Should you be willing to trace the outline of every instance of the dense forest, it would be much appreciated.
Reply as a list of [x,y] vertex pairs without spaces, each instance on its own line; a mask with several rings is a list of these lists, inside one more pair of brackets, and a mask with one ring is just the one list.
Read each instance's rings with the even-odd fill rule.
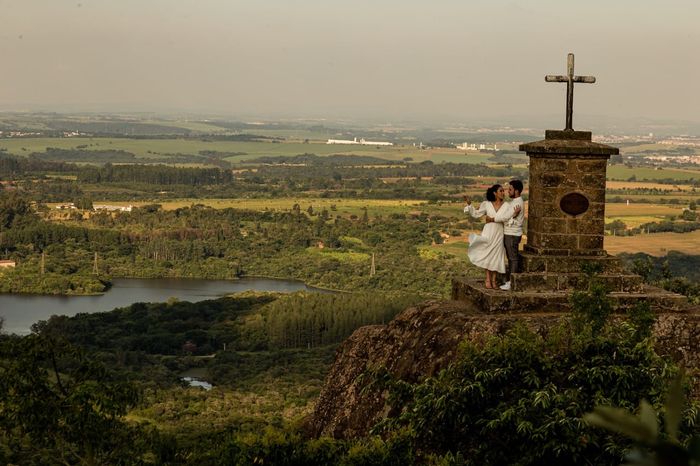
[[[625,325],[608,321],[612,307],[592,275],[592,284],[578,294],[574,314],[545,336],[518,326],[481,344],[466,344],[454,362],[436,375],[415,383],[395,380],[380,367],[363,375],[371,386],[387,391],[389,404],[403,408],[377,425],[370,436],[348,440],[308,437],[301,420],[318,393],[324,373],[333,356],[333,345],[303,349],[280,346],[279,335],[298,333],[302,337],[292,344],[302,346],[316,338],[298,324],[311,321],[317,330],[350,314],[341,332],[322,343],[336,342],[354,326],[383,321],[409,302],[380,295],[250,295],[198,303],[137,304],[108,313],[54,318],[36,325],[28,337],[0,336],[0,460],[13,464],[146,464],[401,465],[405,464],[472,465],[532,464],[617,465],[634,444],[630,439],[590,426],[581,419],[597,405],[612,405],[634,411],[643,398],[659,410],[677,368],[655,352],[650,335],[655,316],[644,305],[634,309]],[[178,375],[191,368],[205,368],[217,386],[210,393],[181,387]],[[697,405],[691,404],[678,414],[680,442],[686,442],[697,429]],[[289,315],[275,323],[279,311]]]
[[[233,171],[225,169],[230,165],[222,158],[227,154],[207,153],[196,155],[168,154],[167,158],[135,159],[133,154],[122,151],[63,150],[50,148],[44,153],[33,154],[26,158],[16,157],[0,153],[0,178],[12,180],[38,202],[48,202],[39,195],[53,195],[50,201],[69,202],[74,199],[66,192],[66,177],[75,177],[71,190],[83,195],[88,189],[95,200],[127,200],[152,199],[155,194],[165,191],[172,197],[282,197],[290,194],[307,196],[312,192],[317,196],[320,189],[325,197],[396,199],[400,198],[451,199],[463,186],[480,183],[479,177],[505,178],[512,176],[524,176],[526,172],[504,166],[490,166],[479,164],[392,162],[365,156],[343,156],[319,157],[309,153],[296,156],[271,159],[255,159],[253,166]],[[175,167],[163,164],[165,160],[169,163],[196,163],[215,167]],[[64,180],[47,179],[48,174],[60,174]],[[130,163],[125,165],[113,164],[121,158]],[[80,165],[65,162],[67,160],[89,163]],[[422,179],[431,180],[427,185]]]
[[[507,165],[390,161],[368,156],[318,156],[310,154],[247,161],[232,171],[226,158],[246,154],[211,151],[194,154],[152,154],[147,162],[128,152],[50,149],[24,158],[0,154],[0,256],[17,262],[17,268],[0,271],[0,292],[88,294],[107,290],[113,277],[185,277],[231,279],[247,276],[291,278],[334,291],[327,293],[249,293],[201,302],[138,303],[106,313],[55,316],[35,324],[29,336],[0,334],[0,464],[163,464],[384,465],[619,464],[635,442],[588,425],[581,419],[597,405],[607,404],[634,411],[643,398],[660,411],[669,383],[679,369],[655,352],[649,333],[655,317],[643,306],[632,310],[626,323],[608,321],[612,307],[594,276],[573,302],[577,312],[545,335],[519,327],[477,344],[465,344],[450,367],[416,383],[395,380],[380,367],[363,375],[368,384],[386,394],[392,414],[366,437],[347,441],[309,437],[304,422],[312,409],[339,344],[360,326],[386,323],[404,309],[427,298],[448,296],[451,278],[479,274],[455,249],[436,249],[445,238],[480,225],[462,215],[458,201],[465,189],[480,191],[484,185],[527,173]],[[671,253],[663,260],[642,255],[625,255],[626,266],[649,282],[682,293],[699,303],[696,257]],[[334,200],[320,208],[306,199],[417,200],[425,203],[404,209],[340,211]],[[277,209],[211,208],[197,202],[198,198],[287,199]],[[639,224],[653,231],[690,231],[698,227],[691,218]],[[697,431],[697,405],[691,404],[682,414],[679,448]],[[93,202],[145,200],[130,212],[93,211]],[[188,386],[183,378],[194,375],[214,384],[211,391]],[[196,199],[164,209],[163,199]],[[57,210],[46,204],[74,203],[75,209]],[[178,167],[161,163],[164,159],[198,166]],[[254,135],[216,135],[253,141]]]
[[[139,208],[129,213],[104,213],[91,215],[89,219],[76,222],[49,222],[41,218],[24,198],[15,194],[2,197],[0,205],[0,250],[20,264],[16,269],[5,273],[1,285],[8,291],[31,291],[38,277],[40,259],[45,262],[45,272],[57,271],[67,275],[86,275],[93,270],[95,252],[99,258],[99,272],[107,276],[122,277],[169,277],[234,278],[244,275],[295,278],[316,286],[348,290],[409,290],[416,293],[443,294],[448,290],[450,276],[468,273],[468,264],[454,258],[421,255],[418,247],[432,242],[439,231],[450,227],[449,219],[437,217],[395,215],[371,219],[366,216],[354,219],[331,215],[328,211],[310,214],[298,208],[289,212],[271,212],[191,207],[165,211],[156,206]],[[376,275],[370,274],[372,253],[377,259]],[[32,275],[36,280],[24,280]]]

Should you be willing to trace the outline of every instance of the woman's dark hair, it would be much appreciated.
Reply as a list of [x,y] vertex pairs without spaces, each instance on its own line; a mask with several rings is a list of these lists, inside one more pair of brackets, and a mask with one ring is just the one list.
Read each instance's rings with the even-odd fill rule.
[[494,184],[493,186],[487,189],[486,194],[486,198],[487,200],[492,202],[496,200],[496,198],[495,194],[501,187],[502,186],[498,184]]

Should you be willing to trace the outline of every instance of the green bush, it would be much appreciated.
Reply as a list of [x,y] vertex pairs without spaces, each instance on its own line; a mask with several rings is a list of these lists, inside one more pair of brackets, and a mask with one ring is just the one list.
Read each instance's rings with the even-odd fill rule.
[[375,429],[376,433],[388,433],[403,427],[414,433],[416,450],[422,455],[436,454],[447,464],[490,465],[535,465],[555,464],[578,465],[618,465],[631,444],[627,439],[590,428],[581,418],[597,404],[609,404],[633,410],[643,398],[659,407],[666,382],[677,369],[656,353],[649,337],[653,319],[647,308],[636,309],[628,321],[611,323],[608,319],[610,309],[602,288],[593,280],[586,291],[579,292],[575,300],[576,316],[543,333],[538,333],[518,324],[501,336],[493,336],[482,345],[465,343],[459,357],[442,372],[417,384],[394,380],[385,373],[377,372],[376,385],[389,390],[389,402],[399,415],[381,422]]

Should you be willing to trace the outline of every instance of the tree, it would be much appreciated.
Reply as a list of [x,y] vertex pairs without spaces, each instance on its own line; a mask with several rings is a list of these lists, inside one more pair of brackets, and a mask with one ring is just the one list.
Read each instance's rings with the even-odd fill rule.
[[696,221],[697,219],[697,214],[695,210],[687,209],[689,210],[683,210],[682,215],[681,213],[681,218],[686,221]]
[[92,210],[93,208],[93,203],[91,199],[86,197],[81,197],[77,199],[76,199],[74,203],[76,207],[77,208],[83,210]]
[[25,337],[3,337],[0,341],[0,421],[0,459],[17,464],[75,464],[86,465],[135,463],[147,449],[146,432],[137,426],[126,423],[123,418],[128,408],[134,405],[139,397],[137,390],[128,382],[120,381],[99,364],[68,343],[51,335],[33,334]]
[[684,418],[690,423],[694,423],[693,417],[682,411],[685,400],[682,385],[682,377],[678,376],[671,385],[667,395],[663,411],[664,417],[664,433],[659,432],[658,423],[659,415],[649,403],[643,400],[639,406],[639,417],[625,410],[607,406],[596,406],[592,413],[585,414],[584,419],[590,424],[614,432],[622,434],[635,442],[637,446],[626,457],[626,464],[632,466],[688,466],[700,464],[700,436],[695,435],[684,444],[681,437],[681,430]]
[[35,217],[27,200],[16,194],[13,193],[9,195],[0,197],[0,231],[10,228],[20,223],[24,223],[35,220]]
[[[389,418],[375,427],[375,432],[385,434],[405,429],[413,434],[417,450],[450,458],[461,457],[469,460],[458,464],[489,465],[517,464],[618,465],[631,442],[591,428],[581,421],[582,416],[597,404],[611,404],[630,410],[644,398],[657,407],[667,379],[676,369],[655,353],[650,336],[653,314],[647,309],[637,309],[630,321],[610,323],[606,318],[609,310],[606,305],[576,309],[577,319],[568,320],[541,335],[520,324],[500,336],[492,336],[484,344],[466,343],[458,358],[448,368],[418,384],[395,380],[385,370],[374,373],[376,389],[388,389],[388,400],[397,417]],[[590,302],[600,297],[598,286],[593,283],[581,292],[573,306],[581,306],[586,296]]]

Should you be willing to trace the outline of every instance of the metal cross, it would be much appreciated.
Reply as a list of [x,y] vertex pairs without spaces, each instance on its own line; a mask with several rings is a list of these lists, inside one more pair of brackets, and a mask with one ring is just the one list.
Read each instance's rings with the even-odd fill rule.
[[574,83],[596,83],[596,78],[592,76],[574,76],[574,54],[569,53],[567,59],[567,76],[557,75],[549,75],[545,76],[545,82],[567,82],[567,96],[566,119],[566,126],[565,130],[573,130],[572,126],[573,104],[573,99]]

